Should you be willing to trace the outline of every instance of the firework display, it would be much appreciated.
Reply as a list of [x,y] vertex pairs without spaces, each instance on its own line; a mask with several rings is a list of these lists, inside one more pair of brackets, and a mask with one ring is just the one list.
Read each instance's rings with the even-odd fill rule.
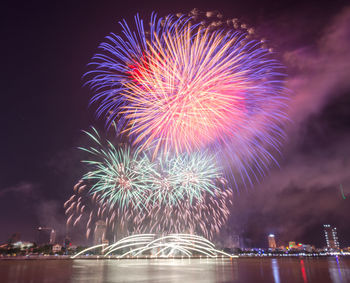
[[85,182],[81,179],[75,186],[74,193],[65,204],[65,208],[67,217],[67,227],[74,229],[78,225],[84,226],[86,230],[86,238],[90,238],[96,228],[95,224],[97,220],[103,220],[107,226],[107,234],[113,238],[115,236],[119,237],[139,233],[155,233],[159,234],[168,233],[180,233],[185,232],[202,235],[211,239],[217,234],[228,218],[229,214],[229,208],[232,204],[232,191],[228,189],[222,191],[219,187],[212,194],[204,193],[201,199],[194,201],[184,200],[173,206],[169,206],[159,203],[155,203],[149,202],[144,210],[140,210],[137,206],[130,205],[121,209],[116,203],[109,202],[100,195],[102,194],[94,193],[92,197]]
[[232,204],[232,192],[229,188],[217,187],[213,194],[205,193],[201,199],[197,199],[193,202],[186,200],[173,207],[161,205],[153,205],[149,207],[149,213],[142,215],[138,222],[135,232],[142,233],[153,233],[162,234],[166,231],[168,233],[180,233],[184,232],[201,235],[211,239],[218,233],[227,220],[229,215],[229,209]]
[[92,127],[92,133],[85,132],[97,146],[81,149],[93,156],[94,160],[84,160],[90,170],[74,187],[74,194],[65,204],[68,226],[75,226],[81,222],[85,222],[88,238],[97,219],[103,219],[112,235],[117,232],[127,234],[131,232],[154,233],[160,233],[165,230],[170,232],[179,233],[183,231],[196,232],[211,238],[225,222],[228,217],[232,191],[226,187],[226,184],[214,162],[214,158],[202,153],[198,153],[184,156],[176,156],[150,161],[146,154],[142,154],[137,150],[131,154],[131,149],[115,148],[111,142],[106,141],[104,146],[97,131]]
[[83,162],[89,165],[90,171],[84,175],[83,179],[94,183],[90,190],[91,194],[100,193],[101,198],[105,199],[113,204],[118,203],[118,206],[123,207],[127,204],[131,204],[135,206],[144,205],[149,202],[156,203],[164,203],[170,206],[175,205],[182,200],[187,199],[191,201],[195,198],[200,199],[204,191],[212,195],[216,187],[214,183],[216,178],[220,176],[219,169],[215,164],[214,158],[207,154],[197,152],[195,153],[176,156],[162,156],[153,162],[148,158],[146,153],[141,154],[138,148],[132,153],[130,148],[117,148],[110,142],[106,140],[106,147],[101,143],[99,135],[96,129],[92,128],[93,133],[85,132],[98,146],[86,148],[79,148],[93,155],[93,160],[84,160]]
[[100,46],[90,65],[91,69],[86,75],[87,83],[94,92],[91,103],[97,105],[97,116],[105,118],[108,132],[112,128],[124,141],[122,145],[103,139],[95,129],[87,133],[94,145],[80,148],[90,156],[84,162],[88,171],[74,188],[74,193],[65,204],[67,226],[73,228],[83,223],[90,238],[97,220],[103,220],[110,235],[119,238],[137,233],[142,234],[154,233],[158,234],[181,233],[197,234],[212,239],[228,219],[233,195],[231,184],[237,188],[264,175],[270,163],[275,161],[274,154],[278,152],[284,135],[283,127],[287,97],[283,84],[283,67],[273,56],[271,48],[254,36],[254,30],[234,19],[224,20],[221,14],[214,12],[202,13],[195,9],[187,15],[177,14],[160,18],[154,13],[147,25],[139,16],[135,16],[134,28],[130,27],[125,20],[121,22],[122,35],[110,34]]
[[214,157],[207,154],[196,152],[197,153],[185,154],[176,156],[161,155],[156,161],[155,170],[150,178],[152,181],[150,185],[152,189],[150,200],[153,204],[158,203],[163,203],[169,206],[175,205],[185,199],[191,202],[196,199],[201,199],[203,193],[205,192],[213,195],[213,192],[216,188],[215,181],[220,175],[218,166],[215,165]]
[[97,147],[83,148],[79,148],[85,151],[97,158],[90,160],[85,160],[82,162],[89,164],[94,170],[87,173],[83,178],[84,180],[95,181],[90,191],[92,194],[99,193],[100,197],[113,204],[117,202],[121,208],[130,203],[137,206],[142,204],[145,200],[146,195],[144,192],[148,190],[147,176],[151,174],[147,172],[151,170],[151,168],[147,157],[143,157],[143,159],[137,150],[132,153],[130,148],[115,148],[111,142],[107,141],[107,148],[103,147],[100,141],[98,132],[93,127],[94,135],[88,132],[84,132],[89,136],[90,136],[97,145]]
[[192,17],[185,16],[158,18],[153,14],[148,27],[137,15],[135,19],[136,30],[132,31],[125,21],[121,23],[124,37],[112,34],[100,46],[101,52],[94,57],[92,64],[96,68],[88,73],[90,86],[96,92],[91,101],[98,103],[98,115],[107,114],[107,125],[116,121],[119,133],[127,134],[135,145],[153,150],[156,157],[160,150],[177,154],[210,148],[219,151],[229,152],[234,167],[241,173],[253,166],[261,174],[265,165],[274,159],[266,147],[279,148],[279,140],[283,134],[280,121],[284,119],[285,95],[282,83],[281,65],[271,57],[269,50],[263,47],[263,43],[249,38],[249,33],[233,28],[223,28],[219,26],[196,24]]
[[[139,256],[144,257],[150,256],[156,258],[158,257],[163,258],[186,256],[187,257],[191,257],[195,255],[198,257],[203,255],[212,258],[216,258],[219,256],[223,257],[223,256],[231,258],[237,257],[216,249],[214,244],[206,239],[195,235],[187,234],[170,234],[170,235],[157,238],[155,234],[140,234],[138,235],[128,236],[110,245],[104,244],[99,244],[85,249],[70,258],[75,259],[87,252],[96,249],[103,248],[103,253],[104,257],[110,256],[111,254],[122,251],[124,253],[114,258],[125,258],[131,255],[135,257]],[[156,254],[152,254],[152,250],[157,250]],[[129,249],[125,253],[125,248]]]

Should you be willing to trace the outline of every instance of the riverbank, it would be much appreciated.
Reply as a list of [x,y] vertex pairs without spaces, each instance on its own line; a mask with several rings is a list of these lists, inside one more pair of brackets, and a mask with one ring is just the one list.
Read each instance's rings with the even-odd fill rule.
[[[111,255],[107,256],[99,255],[81,255],[77,257],[71,258],[75,255],[26,255],[24,256],[0,256],[0,260],[72,260],[76,259],[95,260],[106,260],[110,259],[121,260],[146,260],[167,259],[171,260],[172,259],[223,259],[223,258],[230,259],[230,257],[224,256],[212,257],[200,256],[186,257],[188,256],[180,257],[153,257],[155,256],[125,257],[121,258],[117,255]],[[320,254],[260,254],[262,255],[254,254],[250,255],[244,254],[232,255],[231,259],[236,258],[287,258],[316,258],[339,257],[350,257],[350,253],[324,253]]]

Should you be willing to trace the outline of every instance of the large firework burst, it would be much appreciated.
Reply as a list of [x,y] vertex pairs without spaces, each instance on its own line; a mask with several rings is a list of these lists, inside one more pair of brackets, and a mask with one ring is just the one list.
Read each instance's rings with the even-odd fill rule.
[[283,132],[280,126],[285,117],[284,112],[285,93],[282,84],[281,66],[258,40],[247,40],[248,33],[233,27],[227,28],[211,25],[193,24],[193,18],[187,16],[158,18],[154,14],[147,28],[138,16],[135,17],[136,31],[132,31],[125,21],[121,23],[124,37],[111,34],[100,46],[102,52],[94,57],[93,63],[97,68],[89,73],[92,77],[89,82],[96,93],[91,102],[99,102],[98,114],[107,114],[107,123],[117,121],[119,132],[128,134],[135,144],[142,148],[153,148],[154,158],[159,151],[180,153],[214,147],[216,151],[229,152],[235,169],[248,176],[249,167],[257,167],[259,175],[263,174],[264,168],[274,158],[266,148],[278,149]]

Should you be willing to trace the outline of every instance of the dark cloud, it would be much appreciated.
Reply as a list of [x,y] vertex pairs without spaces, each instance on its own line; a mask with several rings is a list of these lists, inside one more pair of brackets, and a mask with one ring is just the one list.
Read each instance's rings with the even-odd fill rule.
[[66,231],[66,224],[65,226],[66,221],[63,209],[63,205],[61,201],[51,200],[46,200],[48,201],[43,201],[39,203],[36,207],[36,209],[39,225],[45,227],[54,229],[57,233],[55,237],[62,240],[64,238]]
[[284,59],[288,69],[293,74],[289,77],[287,87],[292,91],[289,117],[294,123],[298,125],[302,124],[310,115],[318,113],[325,105],[329,100],[349,89],[350,85],[350,7],[345,7],[326,28],[320,38],[316,40],[316,43],[309,46],[302,46],[292,51],[289,51],[284,54]]
[[344,221],[344,217],[350,213],[349,201],[343,200],[338,188],[330,187],[315,187],[311,188],[299,187],[291,185],[278,192],[272,189],[257,190],[253,195],[245,193],[236,199],[232,215],[232,225],[236,225],[248,246],[267,246],[267,235],[274,232],[279,245],[285,245],[290,241],[295,241],[314,244],[319,247],[323,247],[325,244],[322,231],[322,224],[329,223],[338,227],[340,237],[342,246],[350,244],[348,240],[345,236],[349,234],[349,229]]
[[[36,224],[35,206],[42,196],[40,192],[41,185],[32,183],[27,181],[17,182],[16,185],[0,188],[0,221],[1,225],[0,234],[0,241],[4,241],[8,239],[10,235],[16,232],[22,234],[22,239],[27,240],[32,238],[32,232]],[[30,235],[30,237],[26,236]]]
[[16,194],[17,197],[22,198],[26,197],[30,194],[34,194],[37,187],[37,185],[27,182],[21,182],[21,183],[14,185],[14,186],[2,188],[0,191],[0,198],[5,196],[8,194]]

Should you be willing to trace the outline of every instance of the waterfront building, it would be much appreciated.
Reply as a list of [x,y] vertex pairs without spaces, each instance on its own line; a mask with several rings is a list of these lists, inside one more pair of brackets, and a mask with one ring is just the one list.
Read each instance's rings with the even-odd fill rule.
[[23,241],[19,241],[12,244],[13,249],[14,248],[19,248],[21,250],[25,250],[34,246],[34,244],[30,242]]
[[289,245],[289,249],[297,249],[298,247],[295,241],[290,241],[288,247]]
[[303,250],[310,253],[314,251],[316,249],[314,247],[308,244],[303,244],[302,247]]
[[52,252],[55,253],[63,251],[62,250],[62,246],[58,244],[56,244],[52,246]]
[[9,244],[16,243],[14,242],[19,242],[21,239],[21,235],[18,233],[13,233],[8,241]]
[[330,250],[339,250],[339,242],[337,232],[337,228],[332,226],[328,224],[325,224],[323,225],[324,229],[324,233],[327,246],[327,249]]
[[65,248],[67,248],[72,245],[70,238],[67,236],[66,236],[63,243]]
[[52,244],[53,245],[56,241],[56,232],[53,228],[50,233],[50,244]]
[[77,249],[77,245],[71,244],[68,248],[68,250],[73,251]]
[[276,249],[276,243],[275,236],[274,234],[270,234],[269,233],[268,238],[269,249],[273,249],[272,250]]
[[100,220],[96,222],[96,225],[94,233],[94,245],[102,244],[104,241],[106,237],[106,223],[104,221]]

